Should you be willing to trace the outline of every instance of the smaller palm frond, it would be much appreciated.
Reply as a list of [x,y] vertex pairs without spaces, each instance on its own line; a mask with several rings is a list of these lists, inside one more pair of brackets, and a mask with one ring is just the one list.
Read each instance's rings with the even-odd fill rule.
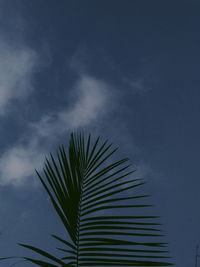
[[167,262],[169,258],[165,243],[161,242],[162,236],[160,225],[157,221],[158,216],[150,216],[147,210],[152,206],[148,203],[144,202],[148,196],[143,194],[136,194],[140,186],[145,183],[140,179],[134,178],[129,178],[134,171],[130,171],[130,165],[127,158],[111,161],[111,157],[114,157],[116,151],[108,141],[102,142],[99,137],[93,141],[90,135],[86,138],[81,134],[71,134],[68,153],[62,145],[57,154],[57,158],[50,154],[50,160],[46,159],[44,170],[44,178],[37,172],[39,178],[50,198],[52,204],[67,232],[69,238],[62,238],[56,235],[52,235],[62,246],[57,249],[64,255],[60,258],[52,255],[38,248],[32,246],[21,244],[20,245],[35,252],[46,259],[45,261],[28,258],[25,259],[39,266],[71,266],[69,267],[87,266],[168,266],[173,264]]

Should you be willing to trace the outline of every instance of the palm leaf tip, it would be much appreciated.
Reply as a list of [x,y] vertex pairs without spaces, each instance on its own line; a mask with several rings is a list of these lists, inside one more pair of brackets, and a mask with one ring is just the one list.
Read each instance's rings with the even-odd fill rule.
[[[49,196],[52,204],[62,223],[68,235],[68,239],[53,235],[63,246],[59,250],[65,254],[61,259],[53,258],[54,256],[47,254],[35,248],[26,246],[28,248],[54,261],[55,266],[62,264],[68,264],[63,266],[167,266],[172,265],[168,262],[167,250],[161,249],[165,246],[160,233],[160,225],[157,220],[156,216],[145,215],[146,210],[152,206],[144,201],[148,195],[138,195],[137,188],[145,184],[139,179],[130,177],[134,171],[130,170],[130,164],[127,165],[128,158],[117,160],[115,156],[117,149],[113,149],[112,145],[108,141],[102,142],[100,138],[94,139],[89,134],[87,138],[82,134],[71,133],[68,150],[63,146],[59,147],[56,158],[50,153],[50,160],[46,159],[44,170],[44,175],[37,174],[45,190]],[[106,247],[106,251],[102,250]]]

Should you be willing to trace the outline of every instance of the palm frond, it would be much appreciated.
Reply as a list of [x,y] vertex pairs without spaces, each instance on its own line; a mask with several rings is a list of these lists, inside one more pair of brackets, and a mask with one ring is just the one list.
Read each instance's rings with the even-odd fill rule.
[[[50,160],[46,159],[43,176],[37,172],[39,178],[46,191],[50,198],[51,202],[61,221],[68,235],[68,240],[64,239],[55,235],[52,236],[65,247],[57,248],[64,253],[62,258],[58,258],[40,249],[31,246],[20,244],[31,250],[48,259],[48,262],[27,258],[25,259],[40,266],[141,266],[165,266],[174,265],[166,261],[169,256],[166,247],[166,243],[161,242],[162,236],[160,225],[157,221],[159,217],[153,216],[145,215],[146,209],[152,206],[147,202],[143,201],[149,197],[148,195],[138,195],[136,189],[145,183],[140,179],[129,178],[134,171],[130,169],[130,165],[127,158],[116,160],[111,163],[111,158],[115,153],[117,149],[113,149],[111,144],[106,141],[102,143],[99,137],[93,142],[90,134],[87,139],[81,134],[71,134],[68,153],[62,145],[57,154],[57,158],[50,154]],[[144,209],[144,214],[140,214]]]

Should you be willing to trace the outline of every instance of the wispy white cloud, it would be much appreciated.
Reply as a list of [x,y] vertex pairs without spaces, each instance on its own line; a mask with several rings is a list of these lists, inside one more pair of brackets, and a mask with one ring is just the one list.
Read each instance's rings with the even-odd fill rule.
[[13,100],[25,99],[29,95],[33,88],[32,85],[32,77],[33,73],[38,61],[38,57],[35,51],[34,51],[23,44],[21,44],[14,46],[4,40],[0,39],[0,115],[5,115],[11,105],[12,101]]
[[134,93],[143,93],[147,91],[149,89],[144,85],[144,81],[142,79],[138,79],[136,80],[130,81],[130,83],[129,83],[131,88],[132,88]]
[[71,98],[74,99],[69,106],[58,112],[52,112],[44,116],[37,122],[33,124],[30,124],[30,133],[26,139],[26,143],[19,142],[15,146],[11,147],[0,156],[0,184],[13,184],[15,185],[20,184],[27,178],[34,175],[34,168],[40,168],[43,164],[45,154],[49,152],[47,148],[48,144],[60,136],[69,131],[72,131],[83,127],[88,126],[98,120],[101,115],[108,111],[109,91],[109,86],[102,81],[88,75],[82,74],[74,85]]
[[33,144],[29,139],[29,143],[25,145],[19,143],[19,144],[8,149],[0,158],[0,178],[1,176],[0,182],[2,185],[7,184],[21,185],[23,183],[24,179],[34,175],[34,171],[35,167],[40,168],[42,165],[43,159],[43,155],[42,150],[38,145],[37,143]]
[[124,80],[127,85],[128,85],[130,91],[134,94],[143,95],[149,91],[150,89],[150,88],[147,84],[144,78],[128,79],[127,78]]
[[80,76],[80,77],[76,83],[71,94],[72,97],[75,98],[72,102],[70,106],[58,112],[53,112],[42,117],[40,121],[31,125],[34,128],[38,135],[43,136],[52,136],[56,135],[61,134],[69,130],[76,130],[77,128],[84,127],[95,121],[95,120],[106,112],[106,104],[108,103],[109,95],[108,85],[102,81],[85,74]]

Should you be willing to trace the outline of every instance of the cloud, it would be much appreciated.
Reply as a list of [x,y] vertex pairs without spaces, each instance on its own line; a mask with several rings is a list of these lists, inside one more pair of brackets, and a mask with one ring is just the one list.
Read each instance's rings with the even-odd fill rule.
[[138,94],[143,95],[148,91],[150,90],[150,88],[146,86],[144,79],[139,78],[139,79],[128,81],[128,83],[130,87],[130,88],[134,94]]
[[122,85],[126,87],[126,92],[131,94],[134,95],[144,96],[152,89],[151,80],[147,77],[145,75],[137,77],[132,77],[129,75],[121,78]]
[[73,98],[71,105],[58,112],[52,112],[42,117],[38,122],[30,124],[28,136],[25,139],[25,144],[21,140],[14,146],[6,150],[0,157],[0,183],[3,184],[22,185],[26,178],[33,176],[35,168],[40,169],[43,164],[45,154],[49,153],[49,145],[57,138],[69,131],[76,130],[83,127],[88,126],[96,121],[104,114],[108,111],[109,90],[109,86],[102,81],[85,74],[80,76],[73,89],[71,99]]
[[0,39],[0,116],[5,115],[8,110],[11,106],[12,100],[18,100],[25,99],[29,95],[33,88],[32,85],[32,76],[36,67],[38,62],[38,58],[37,53],[25,45],[23,44],[19,44],[14,46],[4,40]]
[[59,112],[53,112],[42,117],[40,121],[36,123],[32,124],[33,130],[37,132],[38,135],[42,137],[47,136],[54,136],[65,132],[69,130],[75,130],[81,127],[84,127],[95,121],[107,111],[106,105],[108,104],[109,96],[109,86],[102,81],[85,74],[80,76],[74,87],[72,92],[72,96],[76,98],[70,106],[63,110]]
[[43,160],[43,155],[42,151],[38,146],[37,144],[33,144],[29,141],[28,145],[19,144],[9,149],[1,156],[0,161],[0,173],[1,181],[0,181],[2,185],[7,184],[21,185],[23,183],[24,179],[34,175],[34,171],[35,167],[40,168],[41,168]]

